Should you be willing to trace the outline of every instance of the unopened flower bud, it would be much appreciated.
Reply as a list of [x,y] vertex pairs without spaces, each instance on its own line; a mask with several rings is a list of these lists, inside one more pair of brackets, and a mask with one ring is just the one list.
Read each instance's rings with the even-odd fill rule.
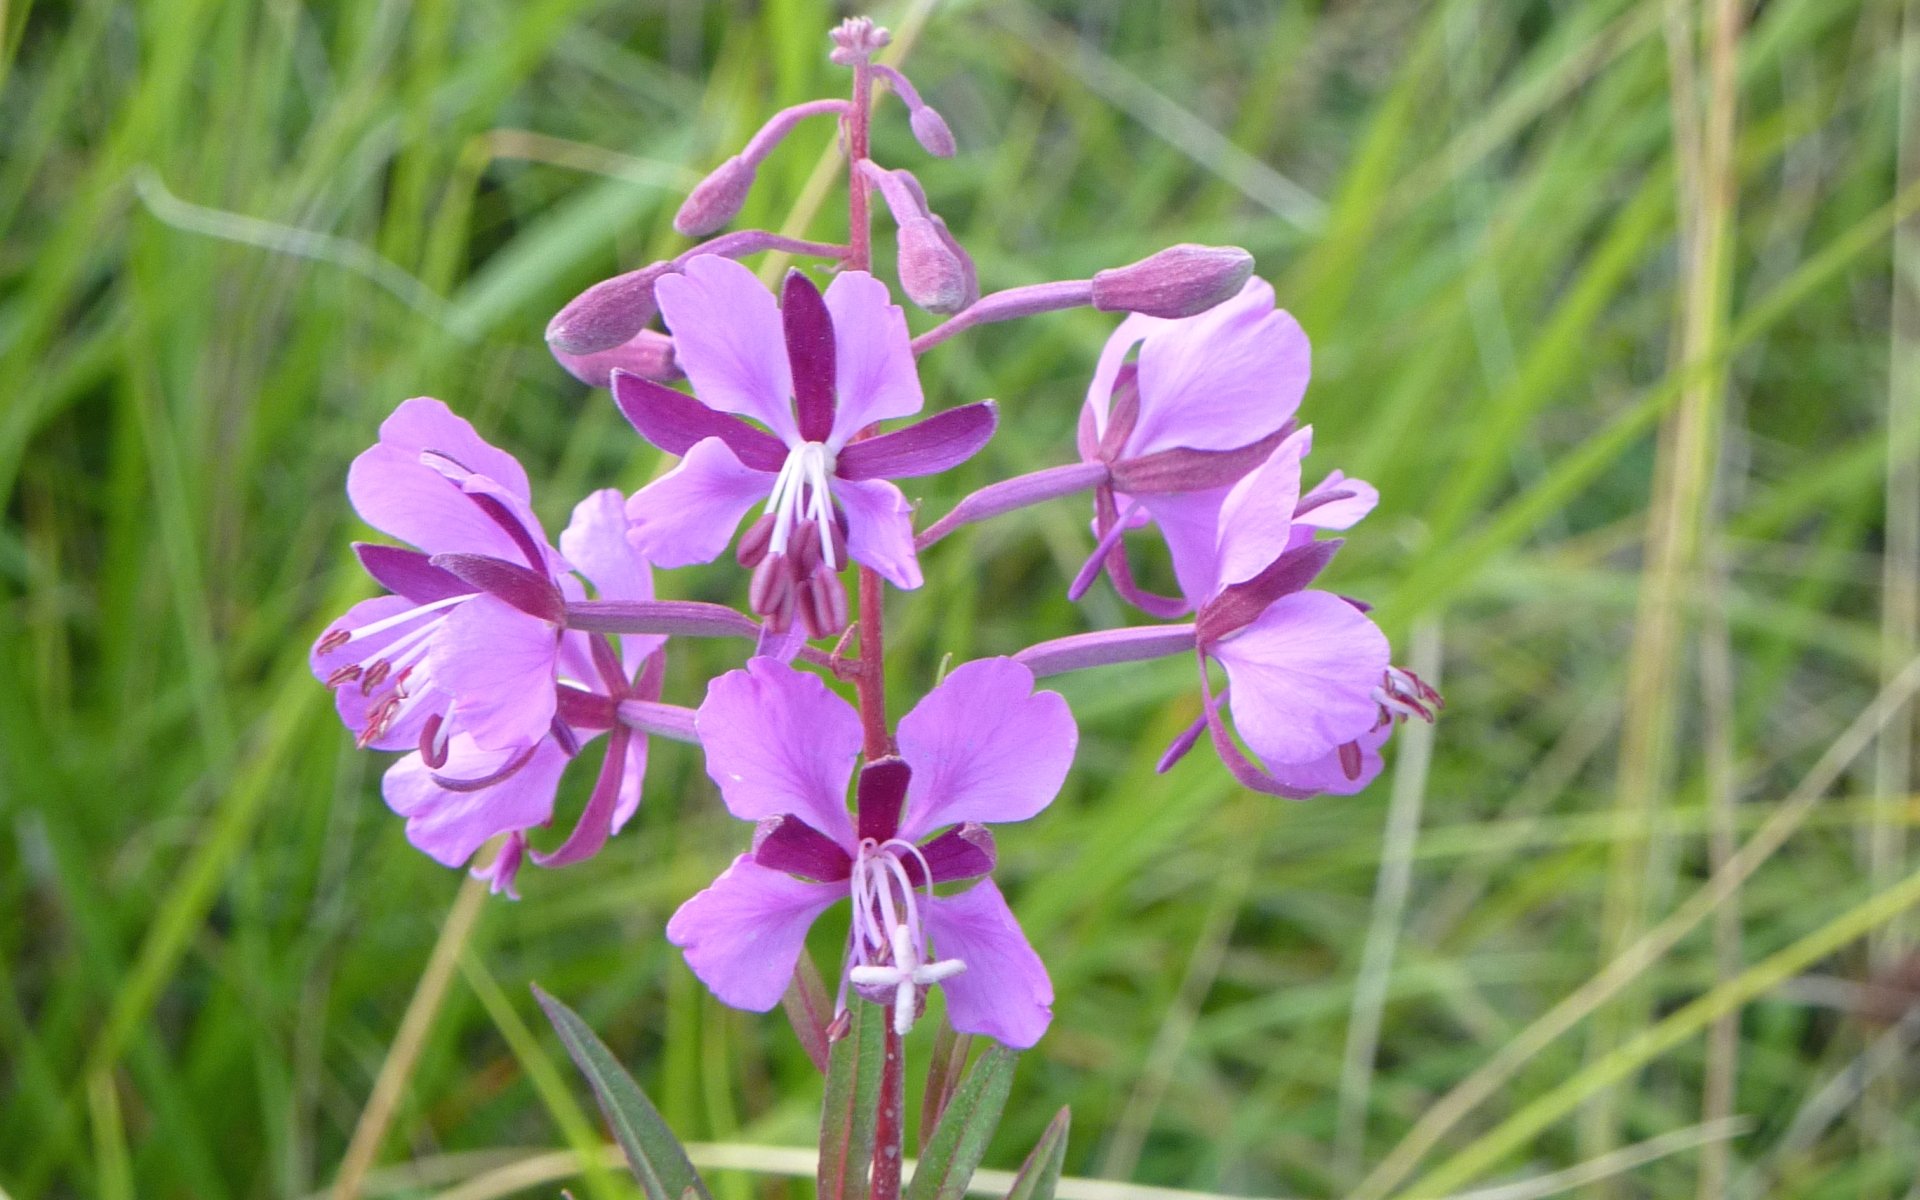
[[966,306],[968,289],[965,269],[931,220],[923,218],[909,218],[898,225],[898,269],[901,285],[909,299],[925,310],[937,313],[954,313]]
[[621,370],[658,382],[670,382],[681,377],[671,337],[655,330],[643,329],[628,342],[610,350],[584,355],[569,354],[550,345],[550,349],[559,363],[577,379],[594,387],[610,387],[612,371]]
[[875,53],[889,44],[891,40],[889,31],[877,25],[868,17],[849,17],[829,33],[835,48],[829,53],[830,61],[837,65],[852,67],[865,62]]
[[737,154],[723,162],[698,184],[679,209],[673,221],[674,228],[684,236],[699,237],[715,232],[724,227],[737,216],[756,177],[755,166]]
[[549,321],[545,337],[555,351],[577,356],[595,354],[628,344],[652,319],[657,311],[653,290],[659,278],[681,269],[670,261],[662,261],[597,283],[581,293]]
[[957,150],[952,132],[942,116],[930,106],[923,105],[910,112],[910,127],[917,141],[928,153],[941,158],[952,157]]
[[1237,295],[1253,271],[1253,258],[1246,250],[1236,247],[1214,247],[1180,243],[1130,265],[1098,272],[1092,280],[1092,304],[1096,310],[1112,312],[1135,312],[1162,318],[1183,318],[1201,313]]

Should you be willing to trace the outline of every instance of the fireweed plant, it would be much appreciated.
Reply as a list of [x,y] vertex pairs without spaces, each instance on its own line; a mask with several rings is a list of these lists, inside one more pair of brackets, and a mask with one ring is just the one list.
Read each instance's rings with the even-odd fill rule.
[[[1164,772],[1205,738],[1244,786],[1286,798],[1359,791],[1381,771],[1380,747],[1403,719],[1433,720],[1441,698],[1391,659],[1364,603],[1311,586],[1378,493],[1337,471],[1303,485],[1312,431],[1297,419],[1309,376],[1309,342],[1240,249],[1179,245],[1093,277],[980,294],[973,265],[911,173],[872,162],[868,131],[878,86],[903,102],[918,144],[937,157],[955,153],[950,129],[897,69],[873,62],[887,32],[860,18],[833,30],[831,60],[852,72],[851,98],[815,100],[781,111],[692,191],[674,220],[693,248],[591,287],[552,318],[545,338],[561,365],[611,397],[644,439],[680,462],[630,498],[605,489],[582,500],[554,545],[534,514],[526,471],[436,399],[405,400],[349,469],[348,496],[366,523],[406,545],[356,545],[359,561],[388,594],[356,604],[317,638],[311,661],[360,747],[406,753],[385,773],[384,794],[416,846],[447,866],[466,865],[509,896],[525,863],[557,868],[593,856],[638,808],[650,737],[697,743],[727,811],[753,826],[747,848],[670,918],[665,935],[723,1003],[761,1013],[780,1005],[828,1081],[819,1176],[822,1196],[898,1196],[904,1160],[902,1041],[939,989],[945,1012],[926,1108],[938,1116],[909,1195],[957,1195],[978,1161],[1006,1095],[1014,1053],[1035,1045],[1052,1020],[1048,973],[994,882],[994,824],[1027,821],[1047,808],[1070,768],[1078,733],[1070,710],[1038,677],[1178,654],[1193,658],[1201,715],[1162,756]],[[957,527],[1077,493],[1091,501],[1091,550],[1068,591],[1076,600],[1101,578],[1156,623],[1068,636],[951,669],[890,730],[884,694],[886,588],[920,589],[919,556]],[[1079,306],[1126,314],[1094,365],[1074,450],[1058,466],[991,484],[925,524],[893,481],[943,472],[979,452],[997,425],[992,400],[924,413],[917,357],[974,326]],[[799,122],[833,118],[848,162],[849,241],[842,246],[725,228],[740,210],[762,160]],[[650,1105],[571,1011],[540,996],[596,1092],[651,1200],[706,1192]],[[690,707],[661,700],[664,657],[673,638],[745,637],[754,649]],[[654,598],[652,570],[711,562],[732,548],[745,609]],[[603,734],[608,748],[578,823],[552,850],[534,848],[568,766]],[[870,271],[874,197],[893,217],[900,292],[945,321],[914,339],[888,285]],[[806,935],[818,916],[845,902],[851,931],[829,982],[806,956]],[[1161,596],[1135,582],[1126,534],[1163,540],[1179,594]],[[822,260],[826,287],[795,268],[772,293],[738,259],[769,250]],[[1024,1168],[1033,1195],[1050,1194],[1065,1135],[1064,1114]],[[971,1036],[997,1042],[960,1073]],[[854,706],[822,677],[853,684]]]

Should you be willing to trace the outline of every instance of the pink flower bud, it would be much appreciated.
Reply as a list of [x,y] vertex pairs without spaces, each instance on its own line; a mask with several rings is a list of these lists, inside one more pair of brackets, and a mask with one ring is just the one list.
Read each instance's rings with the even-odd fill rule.
[[737,154],[723,162],[698,184],[679,209],[674,219],[674,228],[684,236],[697,237],[713,233],[730,223],[739,212],[755,179],[756,169],[752,164]]
[[852,67],[867,62],[874,53],[888,45],[891,40],[889,31],[877,25],[868,17],[851,17],[846,19],[829,34],[835,48],[829,54],[830,61],[837,65]]
[[928,312],[953,313],[965,307],[969,297],[966,271],[932,221],[925,218],[909,218],[898,225],[898,268],[901,285],[910,300]]
[[941,158],[952,157],[956,151],[954,137],[946,122],[936,110],[929,106],[923,105],[914,109],[910,115],[910,127],[917,141],[928,153]]
[[574,377],[593,387],[609,387],[613,370],[623,370],[657,382],[669,382],[681,377],[671,338],[655,330],[643,329],[630,341],[612,349],[584,355],[569,354],[551,345],[555,359]]
[[545,337],[556,353],[583,356],[611,350],[630,342],[652,319],[657,312],[653,288],[660,277],[681,269],[672,262],[661,262],[596,283],[567,304],[548,324]]
[[1212,247],[1180,243],[1130,265],[1098,272],[1092,280],[1092,306],[1099,311],[1132,312],[1163,318],[1181,318],[1199,314],[1238,294],[1252,272],[1253,258],[1246,250],[1236,247]]

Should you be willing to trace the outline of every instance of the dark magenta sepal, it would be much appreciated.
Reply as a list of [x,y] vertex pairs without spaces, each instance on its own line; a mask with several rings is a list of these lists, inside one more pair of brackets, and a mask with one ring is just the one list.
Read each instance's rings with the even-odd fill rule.
[[556,718],[570,728],[594,732],[610,728],[619,723],[617,703],[612,697],[595,693],[570,685],[562,684],[556,688]]
[[871,839],[877,842],[884,842],[896,836],[911,772],[906,762],[895,756],[887,756],[868,763],[861,772],[856,791],[858,836],[863,841]]
[[487,555],[450,553],[432,556],[431,566],[441,569],[529,615],[558,625],[564,621],[566,608],[564,596],[551,580],[524,567]]
[[1199,610],[1194,621],[1199,645],[1208,645],[1250,624],[1280,598],[1303,590],[1323,571],[1343,543],[1341,538],[1309,543],[1284,553],[1251,579],[1229,586]]
[[1294,520],[1322,506],[1339,501],[1353,498],[1360,493],[1351,489],[1336,488],[1321,492],[1317,491],[1301,498],[1297,504],[1293,514]]
[[824,442],[832,431],[835,409],[836,359],[832,319],[819,291],[803,271],[789,269],[782,287],[781,313],[791,373],[798,430],[803,441]]
[[1176,448],[1114,463],[1112,469],[1114,486],[1121,492],[1138,495],[1191,493],[1231,485],[1263,463],[1290,430],[1284,428],[1251,444],[1230,450],[1212,451]]
[[760,471],[777,472],[785,462],[787,450],[777,438],[730,415],[717,412],[684,393],[625,371],[614,371],[610,384],[618,408],[645,440],[670,453],[683,456],[696,444],[709,437],[719,437],[743,465]]
[[367,573],[385,589],[416,604],[424,604],[472,592],[473,587],[451,573],[432,566],[428,555],[420,552],[381,544],[356,542],[352,548]]
[[794,814],[785,814],[764,819],[757,824],[751,853],[755,862],[764,867],[820,882],[836,882],[850,878],[852,862],[845,849]]
[[1137,425],[1139,410],[1138,363],[1128,362],[1119,367],[1110,396],[1105,427],[1098,440],[1098,455],[1102,461],[1112,462],[1119,457]]
[[919,859],[923,857],[934,884],[977,878],[991,873],[997,861],[994,839],[986,826],[969,822],[949,829],[919,847],[920,857],[903,853],[900,858],[909,880],[916,887],[924,886],[927,880]]
[[630,683],[626,675],[624,666],[606,634],[593,633],[587,635],[591,656],[596,672],[614,699],[625,698],[630,689]]
[[558,716],[557,712],[550,722],[550,735],[569,759],[577,757],[581,748],[579,740],[572,728]]
[[847,480],[894,479],[929,475],[947,470],[975,455],[991,438],[997,425],[997,404],[990,399],[941,412],[895,431],[848,444],[838,455],[836,475]]
[[606,755],[593,791],[574,829],[561,847],[548,855],[534,850],[531,857],[538,865],[550,867],[564,866],[590,858],[602,848],[611,834],[613,816],[617,808],[632,734],[625,726],[617,726],[610,732]]

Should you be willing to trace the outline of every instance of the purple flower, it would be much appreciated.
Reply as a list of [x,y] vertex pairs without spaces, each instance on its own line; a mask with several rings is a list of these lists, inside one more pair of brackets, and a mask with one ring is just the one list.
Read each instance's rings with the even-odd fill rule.
[[1126,530],[1154,522],[1167,542],[1183,592],[1190,597],[1207,589],[1203,567],[1229,487],[1261,463],[1290,428],[1310,375],[1310,348],[1303,332],[1290,314],[1276,308],[1272,286],[1256,277],[1247,281],[1236,297],[1196,316],[1169,320],[1134,313],[1121,323],[1101,353],[1081,417],[1078,449],[1084,462],[1107,464],[1112,478],[1096,491],[1096,550],[1075,586],[1079,595],[1104,566],[1125,598],[1158,617],[1173,617],[1189,609],[1182,600],[1145,593],[1134,584],[1120,538]]
[[[1211,537],[1182,536],[1176,563],[1188,602],[1196,609],[1195,634],[1203,692],[1203,718],[1170,750],[1165,765],[1183,755],[1205,726],[1231,770],[1248,785],[1287,796],[1358,792],[1381,770],[1380,750],[1397,716],[1418,715],[1430,720],[1439,697],[1414,677],[1391,667],[1387,639],[1356,604],[1331,593],[1306,589],[1341,544],[1314,539],[1320,529],[1349,527],[1371,508],[1377,495],[1370,486],[1337,473],[1302,499],[1301,462],[1311,445],[1310,427],[1287,436],[1262,465],[1231,487],[1220,503]],[[1218,717],[1222,702],[1232,711],[1234,728],[1265,770],[1245,761]],[[1216,698],[1207,675],[1208,657],[1224,667],[1229,687]]]
[[[514,877],[528,852],[527,831],[551,823],[558,784],[570,761],[603,732],[612,732],[598,782],[572,834],[552,853],[531,852],[536,864],[556,867],[588,858],[628,821],[639,805],[648,745],[618,718],[621,700],[657,701],[664,667],[664,637],[623,635],[617,654],[603,636],[571,631],[560,637],[552,676],[541,685],[557,714],[541,737],[523,748],[485,749],[469,734],[459,733],[406,755],[387,770],[382,789],[390,808],[407,819],[407,836],[415,846],[446,866],[465,864],[487,841],[504,834],[507,840],[492,864],[476,873],[492,881],[494,891],[513,893]],[[594,492],[577,506],[560,542],[569,560],[592,584],[601,600],[650,600],[653,596],[649,567],[626,542],[623,496],[615,489]],[[582,596],[579,584],[569,576],[562,581],[570,599]]]
[[[899,723],[899,754],[868,762],[860,773],[854,815],[845,800],[862,740],[857,713],[816,678],[762,656],[714,681],[696,719],[710,774],[733,815],[759,823],[752,849],[679,909],[666,927],[669,940],[683,948],[690,968],[721,1000],[736,1007],[765,1012],[781,1001],[813,921],[843,897],[854,905],[844,987],[894,1006],[896,1027],[904,1033],[933,983],[944,987],[952,1026],[1022,1049],[1037,1042],[1051,1019],[1052,988],[1044,968],[990,878],[995,846],[983,823],[1026,820],[1050,803],[1070,766],[1078,735],[1066,703],[1054,692],[1034,692],[1031,671],[1007,658],[976,661],[957,668]],[[936,895],[934,885],[978,878],[978,883],[953,895]]]
[[355,549],[367,571],[393,594],[358,603],[315,641],[311,668],[335,693],[337,709],[361,745],[389,751],[465,735],[484,750],[519,752],[543,737],[554,715],[552,678],[564,598],[558,580],[567,570],[566,560],[550,546],[532,509],[526,473],[512,456],[488,444],[438,399],[407,399],[382,423],[379,443],[357,457],[348,472],[348,495],[366,523],[419,549],[357,543]]
[[785,630],[796,614],[812,636],[825,636],[846,626],[848,598],[838,576],[849,558],[871,567],[899,588],[920,586],[908,501],[888,479],[937,473],[967,459],[990,438],[996,419],[991,401],[968,405],[880,436],[860,437],[874,423],[917,413],[924,402],[901,308],[891,303],[886,287],[864,271],[843,272],[822,295],[802,272],[788,273],[779,305],[748,269],[728,259],[703,254],[656,284],[657,301],[674,336],[676,361],[691,382],[697,399],[622,371],[613,373],[614,397],[640,433],[655,445],[685,457],[676,469],[634,495],[628,506],[632,542],[648,560],[665,568],[711,561],[726,548],[746,511],[765,500],[765,513],[740,540],[738,559],[753,571],[750,604],[776,630]]

